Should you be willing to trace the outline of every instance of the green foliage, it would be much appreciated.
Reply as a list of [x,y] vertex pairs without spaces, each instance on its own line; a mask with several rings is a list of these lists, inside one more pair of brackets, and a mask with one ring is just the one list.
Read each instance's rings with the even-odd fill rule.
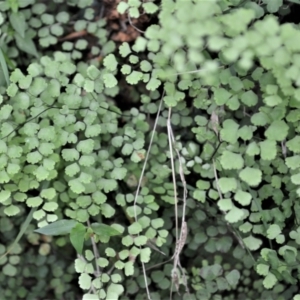
[[[223,1],[119,1],[116,11],[98,1],[55,1],[54,5],[28,0],[0,2],[0,90],[0,219],[0,262],[3,271],[0,277],[0,288],[3,299],[76,298],[79,290],[70,284],[77,281],[84,294],[82,299],[167,299],[171,294],[172,299],[296,299],[299,274],[298,250],[300,246],[298,197],[300,193],[299,136],[299,28],[286,20],[298,1],[267,0],[258,2],[233,0]],[[122,27],[122,37],[134,37],[133,31],[140,31],[135,41],[115,44],[112,40],[120,23]],[[175,226],[187,225],[186,242]],[[117,26],[107,15],[111,10],[118,19]],[[156,266],[171,256],[172,262]],[[151,141],[151,133],[156,122],[158,126]],[[153,118],[162,106],[160,117]],[[35,282],[34,288],[26,282]],[[29,208],[29,216],[24,223]]]
[[73,228],[77,226],[76,223],[76,221],[72,220],[60,220],[46,226],[42,228],[36,229],[35,232],[46,235],[52,235],[50,236],[57,235],[61,235],[70,233]]

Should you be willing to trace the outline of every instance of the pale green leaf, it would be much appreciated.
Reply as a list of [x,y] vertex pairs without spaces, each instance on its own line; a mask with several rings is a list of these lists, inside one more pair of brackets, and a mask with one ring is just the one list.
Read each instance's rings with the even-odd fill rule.
[[118,82],[117,81],[117,80],[113,74],[107,73],[109,74],[104,74],[103,76],[103,80],[106,88],[112,88],[116,86]]
[[161,85],[161,81],[156,78],[151,77],[150,81],[147,83],[146,88],[148,90],[153,91],[157,90],[160,85]]
[[33,151],[35,152],[28,153],[26,158],[27,162],[32,163],[30,164],[35,164],[42,160],[43,158],[43,157],[40,153],[39,151]]
[[119,296],[123,294],[124,293],[124,289],[123,285],[119,284],[112,283],[108,286],[107,291],[106,299],[119,299]]
[[99,300],[99,296],[95,294],[86,293],[88,294],[84,294],[82,300]]
[[85,79],[84,85],[83,86],[84,90],[88,93],[90,93],[94,92],[95,85],[94,87],[95,82],[93,80]]
[[228,101],[226,104],[230,110],[234,111],[238,110],[239,106],[240,108],[240,103],[237,95],[233,95]]
[[129,6],[127,2],[122,1],[118,4],[117,9],[117,10],[120,14],[124,14],[126,11],[128,7]]
[[229,119],[230,120],[225,120],[223,123],[223,128],[221,128],[220,134],[223,141],[225,141],[232,144],[236,143],[236,142],[238,138],[238,131],[239,125],[235,122],[233,120]]
[[4,190],[0,191],[0,203],[3,203],[10,198],[11,194],[11,192],[7,190]]
[[110,218],[115,215],[115,211],[114,206],[113,208],[110,204],[106,203],[103,203],[101,206],[101,210],[102,216],[103,214],[106,218]]
[[126,42],[124,42],[119,48],[119,52],[122,57],[125,57],[131,53],[131,50],[129,44]]
[[134,244],[137,246],[142,246],[146,244],[148,239],[147,238],[146,236],[139,236],[134,239]]
[[[84,154],[88,154],[92,153],[93,149],[94,149],[94,145],[95,143],[93,139],[88,139],[84,140],[81,140],[77,145],[77,150]],[[97,131],[98,133],[99,127],[97,126],[94,128],[93,126],[93,130]],[[76,149],[71,149],[74,150]],[[75,152],[74,153],[75,155]]]
[[109,261],[105,258],[98,258],[97,260],[97,264],[102,268],[103,268],[109,265]]
[[140,254],[140,258],[143,263],[148,263],[150,260],[151,255],[151,251],[150,248],[146,247],[148,248],[145,248],[141,249]]
[[275,239],[281,232],[281,231],[280,227],[276,224],[272,224],[272,226],[271,224],[267,230],[267,237],[270,239]]
[[77,179],[73,179],[69,181],[68,184],[73,192],[77,194],[80,194],[84,192],[85,191],[85,187],[81,182],[81,181]]
[[111,71],[115,71],[117,67],[118,63],[114,55],[112,54],[110,54],[104,58],[103,63],[106,68]]
[[262,112],[257,112],[259,113],[254,113],[251,117],[251,121],[253,125],[260,126],[264,126],[269,123],[271,122],[270,118],[266,113]]
[[5,104],[6,105],[2,105],[0,112],[0,119],[3,120],[8,119],[11,115],[11,111],[12,113],[13,107],[11,105]]
[[270,140],[266,140],[262,142],[259,142],[260,150],[260,154],[262,159],[265,160],[274,160],[276,156],[277,152],[276,145],[276,141]]
[[218,201],[218,205],[221,211],[227,211],[232,209],[233,208],[233,204],[231,199],[221,199]]
[[269,265],[263,264],[259,264],[256,266],[256,270],[259,275],[266,276],[269,272],[269,267],[270,269]]
[[223,151],[221,158],[221,164],[224,169],[232,170],[233,169],[242,169],[244,165],[244,161],[241,155],[236,153],[233,153],[229,151],[225,150],[226,151]]
[[283,120],[276,120],[275,122],[274,120],[265,132],[265,136],[270,140],[277,141],[282,141],[286,138],[288,133],[289,127]]
[[222,177],[218,180],[218,184],[222,193],[224,194],[230,191],[235,191],[237,187],[237,182],[235,178],[230,178]]
[[132,144],[126,143],[122,148],[121,153],[122,151],[122,154],[126,155],[130,155],[134,149]]
[[253,136],[253,128],[252,130],[251,126],[246,126],[246,125],[242,127],[238,130],[238,133],[239,137],[243,139],[244,141],[251,140]]
[[87,69],[86,71],[88,76],[91,80],[95,80],[99,77],[101,73],[98,68],[97,69],[94,65],[90,65]]
[[116,256],[116,252],[113,248],[107,247],[105,250],[105,254],[109,257],[115,257]]
[[243,210],[238,208],[234,206],[233,207],[230,211],[226,213],[225,218],[226,221],[230,223],[235,223],[243,219],[244,215],[244,211]]
[[32,207],[37,207],[43,203],[43,202],[42,198],[38,197],[31,197],[27,199],[26,202],[27,206]]
[[72,177],[78,173],[80,172],[80,168],[78,164],[76,162],[72,164],[67,166],[65,170],[65,172],[68,176]]
[[122,167],[123,168],[114,168],[112,172],[111,173],[111,178],[118,180],[120,180],[124,179],[127,173],[127,169]]
[[242,81],[239,77],[235,77],[233,76],[229,78],[229,84],[232,89],[236,92],[240,91],[242,90],[244,86]]
[[220,106],[226,104],[228,100],[232,95],[229,91],[223,88],[219,88],[214,91],[214,98],[216,102],[217,105]]
[[91,276],[85,273],[81,273],[83,274],[80,274],[78,283],[79,283],[80,288],[84,290],[89,290],[91,288],[91,284],[92,278]]
[[99,136],[99,135],[101,132],[101,125],[99,124],[93,124],[95,125],[91,125],[87,126],[86,130],[85,131],[85,135],[87,138]]
[[242,102],[247,106],[251,107],[256,105],[258,101],[258,96],[251,90],[244,92],[241,96],[241,102]]
[[300,173],[298,173],[293,175],[292,174],[291,179],[292,183],[297,184],[295,185],[299,185],[300,183]]
[[130,276],[133,275],[134,271],[134,269],[133,262],[131,261],[129,261],[125,263],[124,268],[125,274],[126,276]]
[[265,96],[264,100],[267,105],[271,107],[274,107],[282,103],[282,99],[277,95],[271,95],[266,97]]
[[58,209],[58,203],[56,202],[46,202],[43,206],[42,208],[44,208],[42,209],[48,212],[53,212]]
[[33,218],[37,220],[40,220],[46,216],[46,214],[44,210],[41,209],[36,211],[33,213]]
[[138,222],[135,222],[131,224],[128,228],[129,235],[130,234],[134,235],[140,233],[142,231],[142,227],[141,226]]
[[238,190],[235,195],[234,198],[237,201],[242,205],[245,206],[250,204],[251,202],[252,197],[250,193],[242,191],[243,190]]
[[124,64],[121,69],[122,74],[127,75],[131,73],[132,69],[130,65]]
[[256,186],[261,182],[262,178],[262,174],[261,170],[254,168],[246,167],[246,168],[242,170],[239,174],[239,177],[250,186]]
[[155,218],[157,219],[152,219],[151,222],[151,226],[156,229],[161,228],[159,227],[163,227],[164,223],[164,220],[160,218]]
[[252,156],[258,155],[260,153],[260,149],[256,142],[252,142],[247,146],[246,153],[247,155]]
[[131,246],[134,242],[133,238],[131,238],[133,237],[129,235],[122,238],[122,243],[123,245],[129,247],[127,246]]
[[122,278],[120,274],[112,274],[111,277],[111,281],[114,283],[122,282]]
[[298,155],[294,155],[296,156],[287,157],[285,160],[286,165],[291,169],[294,170],[300,167],[300,156]]
[[239,226],[239,230],[244,233],[247,233],[251,231],[253,227],[253,225],[251,223],[247,222],[245,222],[245,223]]
[[154,14],[158,9],[158,6],[152,2],[146,2],[142,4],[143,7],[146,13],[150,14]]
[[14,205],[10,205],[6,207],[5,206],[4,213],[5,215],[9,216],[13,216],[17,215],[20,211],[20,208],[18,206]]
[[138,71],[132,71],[132,73],[130,75],[126,76],[126,80],[129,84],[134,85],[138,83],[142,78],[143,77],[143,73]]
[[18,91],[18,86],[14,83],[9,83],[11,84],[7,87],[6,91],[8,96],[13,97],[15,97]]
[[275,285],[277,281],[277,279],[273,273],[269,272],[263,281],[263,286],[267,289],[272,289]]
[[79,165],[83,166],[88,167],[92,166],[95,162],[95,158],[93,156],[89,155],[82,155],[79,160]]
[[137,7],[130,7],[128,11],[129,15],[133,18],[139,18],[140,15],[139,10]]
[[262,244],[262,240],[258,239],[251,235],[245,238],[243,238],[243,242],[245,243],[246,247],[253,251],[258,250]]
[[281,234],[280,233],[277,237],[276,235],[276,242],[279,244],[283,244],[285,241],[285,235]]
[[289,150],[294,152],[295,153],[300,153],[300,136],[298,135],[295,136],[295,137],[290,140],[286,142],[286,145]]
[[274,14],[274,13],[278,12],[278,11],[283,5],[283,0],[268,0],[264,2],[268,3],[267,4],[267,9],[270,14]]
[[9,263],[7,263],[2,269],[2,273],[7,276],[14,277],[16,276],[17,272],[17,268],[11,264]]
[[74,160],[78,161],[79,157],[79,152],[75,149],[63,149],[61,153],[62,153],[62,156],[65,161],[74,161]]
[[140,67],[143,72],[147,72],[151,71],[152,67],[151,63],[149,61],[145,60],[143,60],[142,62],[141,60]]

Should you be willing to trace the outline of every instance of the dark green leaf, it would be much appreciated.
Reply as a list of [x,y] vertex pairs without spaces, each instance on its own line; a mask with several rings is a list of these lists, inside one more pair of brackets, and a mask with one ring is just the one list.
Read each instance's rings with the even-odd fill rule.
[[279,260],[276,252],[273,250],[274,251],[270,251],[268,254],[268,260],[272,268],[276,270],[278,268],[279,264]]
[[45,227],[34,230],[34,232],[40,233],[41,234],[54,236],[57,235],[62,235],[70,233],[72,229],[77,223],[77,221],[73,220],[64,220],[66,219],[57,221],[45,226]]
[[83,247],[84,243],[85,235],[87,229],[83,224],[79,223],[78,223],[71,229],[70,236],[70,240],[73,246],[77,252],[78,254],[82,254]]
[[32,208],[27,216],[25,221],[24,222],[21,226],[20,230],[17,236],[13,242],[8,248],[8,249],[5,254],[3,254],[0,258],[0,259],[7,255],[12,250],[22,237],[28,228],[33,218],[33,214],[36,210],[36,208]]
[[8,70],[6,61],[2,51],[0,47],[0,66],[4,76],[7,86],[9,86],[10,83],[9,78]]
[[25,33],[26,25],[25,18],[23,14],[24,13],[18,12],[16,13],[12,13],[9,15],[9,19],[12,26],[19,35],[23,38],[25,38]]
[[223,271],[221,265],[217,264],[213,264],[215,265],[204,266],[200,271],[200,275],[203,279],[208,280],[213,280],[217,277],[221,275]]
[[229,272],[225,277],[228,282],[230,286],[235,286],[237,285],[240,278],[240,272],[237,270],[233,270]]
[[15,36],[16,42],[19,49],[23,51],[36,57],[38,57],[38,55],[35,44],[34,43],[31,38],[30,38],[27,36],[24,37],[26,38],[21,37],[16,31]]
[[100,223],[94,223],[90,225],[94,232],[95,233],[100,236],[107,237],[109,237],[118,235],[122,234],[120,232],[108,225],[107,225]]
[[14,13],[15,13],[17,12],[19,7],[19,3],[18,2],[20,1],[14,0],[9,0],[11,1],[7,1],[9,6]]

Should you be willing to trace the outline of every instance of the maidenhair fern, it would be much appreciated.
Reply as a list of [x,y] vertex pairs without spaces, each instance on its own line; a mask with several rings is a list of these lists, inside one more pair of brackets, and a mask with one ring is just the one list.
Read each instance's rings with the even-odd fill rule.
[[[298,299],[298,252],[300,240],[298,196],[300,192],[299,147],[299,29],[285,18],[297,5],[297,1],[266,0],[261,2],[232,0],[190,1],[169,0],[160,2],[131,0],[114,3],[86,0],[67,2],[56,0],[50,5],[34,1],[7,1],[0,4],[0,91],[0,216],[1,220],[0,261],[3,271],[0,277],[0,287],[3,299],[71,298],[78,296],[77,287],[82,290],[83,299],[130,299],[134,298],[171,299]],[[112,33],[117,30],[125,40],[132,30],[138,32],[135,42],[117,44],[112,41]],[[143,28],[136,27],[136,19],[142,20]],[[107,16],[112,13],[117,22]],[[72,286],[75,277],[78,286]]]

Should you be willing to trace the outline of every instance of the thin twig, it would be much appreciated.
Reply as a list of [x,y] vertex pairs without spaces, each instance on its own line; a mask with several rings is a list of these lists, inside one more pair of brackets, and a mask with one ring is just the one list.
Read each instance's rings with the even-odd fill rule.
[[[186,201],[187,197],[187,188],[180,154],[176,147],[175,142],[173,131],[171,125],[171,114],[172,110],[170,107],[169,110],[167,123],[168,133],[168,137],[170,149],[170,155],[172,171],[173,182],[174,190],[175,211],[176,241],[176,245],[173,257],[174,258],[173,267],[171,271],[172,284],[174,283],[176,287],[178,294],[179,292],[179,280],[177,270],[178,265],[183,275],[185,284],[186,290],[189,294],[185,273],[181,265],[179,256],[186,242],[188,229],[187,228],[187,224],[185,221]],[[173,154],[173,149],[172,145],[173,145],[178,158],[179,166],[179,172],[181,181],[183,188],[183,198],[182,219],[181,232],[178,240],[178,209],[177,202],[178,204],[177,189],[177,184],[175,174],[175,170]],[[172,286],[170,292],[170,299],[172,299]]]
[[173,145],[172,133],[171,122],[170,123],[171,117],[171,108],[169,108],[167,124],[168,136],[169,144],[170,156],[172,172],[172,176],[174,193],[174,202],[175,216],[175,220],[176,240],[176,245],[178,242],[178,210],[177,201],[178,203],[177,194],[176,179],[174,162],[173,153],[173,149],[172,145]]
[[286,158],[287,150],[286,144],[286,140],[282,140],[284,141],[281,141],[282,152],[284,157],[285,158]]
[[[156,118],[151,136],[149,145],[147,151],[146,155],[140,176],[138,184],[136,191],[133,205],[134,207],[134,213],[135,221],[138,222],[137,211],[136,209],[138,196],[139,196],[139,192],[141,187],[147,163],[149,158],[149,154],[153,143],[154,136],[156,132],[156,128],[158,123],[159,116],[162,108],[164,94],[163,92],[160,102]],[[148,300],[151,300],[150,294],[148,286],[146,271],[145,266],[143,262],[141,262],[143,271],[145,285],[148,298]]]
[[141,30],[134,25],[133,24],[130,16],[128,13],[128,20],[131,26],[139,32],[143,34],[145,33],[145,32]]
[[[93,236],[91,236],[91,240],[93,249],[94,255],[96,259],[96,267],[97,273],[96,277],[99,277],[101,274],[100,268],[97,262],[98,258],[99,260],[100,255],[98,250]],[[87,222],[88,227],[90,227],[90,223],[88,219]]]

